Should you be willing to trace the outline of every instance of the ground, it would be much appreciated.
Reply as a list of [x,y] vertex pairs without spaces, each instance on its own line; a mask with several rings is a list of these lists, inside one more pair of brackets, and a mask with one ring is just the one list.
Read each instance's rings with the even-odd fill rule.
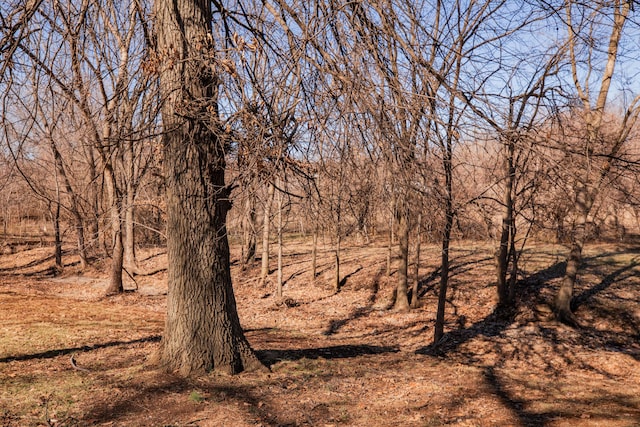
[[117,297],[104,297],[106,264],[98,262],[81,274],[72,253],[65,254],[66,267],[61,273],[54,270],[50,247],[24,247],[0,256],[0,426],[439,426],[640,426],[640,247],[629,244],[594,244],[586,247],[586,264],[576,292],[575,311],[584,328],[574,329],[553,321],[548,306],[564,269],[565,247],[532,243],[521,257],[522,279],[518,285],[518,309],[507,315],[495,315],[494,248],[488,243],[456,242],[452,251],[453,267],[444,339],[436,348],[431,345],[435,312],[439,250],[436,245],[423,247],[420,274],[420,307],[405,313],[391,311],[396,272],[386,275],[386,249],[383,242],[347,245],[342,256],[342,287],[337,293],[331,285],[333,274],[331,247],[322,248],[317,278],[310,275],[310,246],[305,241],[291,241],[285,246],[283,299],[274,298],[275,271],[266,287],[258,286],[259,266],[241,272],[236,261],[232,269],[239,314],[248,339],[270,371],[229,376],[213,373],[195,379],[183,379],[157,370],[154,360],[163,328],[166,292],[166,256],[160,248],[140,251],[141,268],[157,273],[125,280],[129,291]]

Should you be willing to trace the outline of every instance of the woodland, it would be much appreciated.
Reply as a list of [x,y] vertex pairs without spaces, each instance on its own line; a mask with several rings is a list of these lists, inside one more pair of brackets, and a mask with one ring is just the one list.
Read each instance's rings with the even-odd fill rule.
[[632,426],[640,424],[640,92],[640,4],[632,0],[580,2],[572,0],[356,1],[312,0],[7,0],[0,5],[0,426],[416,425]]

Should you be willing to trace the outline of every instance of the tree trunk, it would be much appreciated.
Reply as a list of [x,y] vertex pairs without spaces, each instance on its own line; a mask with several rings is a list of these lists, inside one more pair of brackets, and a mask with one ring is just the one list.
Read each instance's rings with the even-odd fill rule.
[[391,270],[392,259],[393,243],[393,233],[392,231],[393,227],[392,222],[393,224],[393,216],[390,221],[388,235],[387,255],[386,260],[386,272],[387,280],[390,280]]
[[519,253],[516,250],[516,246],[515,242],[517,230],[515,224],[515,219],[512,227],[510,247],[511,269],[511,273],[509,279],[509,300],[512,306],[515,301],[515,293],[517,281]]
[[241,266],[242,270],[246,269],[247,265],[251,265],[255,261],[256,247],[256,221],[255,198],[253,194],[248,194],[245,203],[245,217],[243,223],[243,241]]
[[394,310],[405,311],[410,308],[408,297],[408,275],[409,253],[409,233],[410,229],[408,208],[402,202],[402,205],[398,207],[398,230],[400,262],[398,270],[398,280],[396,290],[396,296],[394,306]]
[[335,255],[335,266],[334,283],[334,287],[336,291],[340,290],[341,279],[340,274],[340,267],[341,245],[341,236],[338,231],[336,238]]
[[[156,0],[155,9],[157,21],[157,51],[164,56],[160,74],[162,95],[164,165],[167,189],[167,216],[168,288],[166,325],[160,351],[160,362],[165,369],[187,375],[209,371],[214,369],[232,373],[261,366],[244,336],[237,313],[230,272],[230,259],[226,223],[229,203],[230,189],[225,184],[225,146],[215,129],[219,129],[217,105],[217,79],[212,73],[211,60],[213,52],[211,37],[212,9],[209,0]],[[203,54],[209,48],[211,56]]]
[[449,270],[449,252],[450,238],[453,221],[453,217],[448,211],[443,235],[442,244],[441,273],[435,326],[434,339],[434,344],[436,344],[442,339],[444,331],[446,300],[446,295],[448,286]]
[[137,274],[138,272],[135,247],[136,243],[135,236],[135,190],[131,184],[127,184],[126,205],[124,209],[124,265],[129,274]]
[[441,272],[436,319],[434,330],[434,344],[437,345],[443,337],[445,319],[446,295],[448,286],[449,270],[450,266],[449,255],[450,240],[454,217],[453,206],[452,169],[452,145],[450,139],[447,143],[445,151],[445,157],[443,161],[443,167],[445,174],[445,224],[443,232],[441,262]]
[[[63,159],[61,154],[53,139],[50,139],[50,145],[53,154],[57,172],[56,177],[59,175],[63,178],[65,189],[70,199],[70,210],[75,222],[77,243],[81,270],[85,270],[88,264],[88,259],[84,234],[84,222],[80,212],[78,198],[72,186],[69,178],[64,167]],[[56,187],[58,192],[58,182],[56,178]]]
[[578,190],[576,196],[576,206],[578,214],[572,235],[571,248],[567,263],[565,274],[562,282],[554,301],[554,310],[559,320],[575,326],[579,324],[572,311],[571,304],[578,271],[582,262],[582,252],[584,244],[586,240],[586,226],[589,213],[593,203],[593,199],[586,185],[582,184]]
[[315,222],[316,222],[314,226],[312,250],[312,279],[316,280],[315,279],[317,274],[317,252],[318,234],[319,230],[318,229],[318,219],[316,216]]
[[263,230],[262,252],[261,263],[260,285],[264,287],[269,271],[269,256],[270,234],[270,225],[271,207],[275,191],[275,187],[273,183],[269,183],[268,189],[267,200],[264,207]]
[[283,240],[283,221],[282,217],[283,201],[283,194],[279,191],[278,200],[278,219],[277,217],[278,227],[277,235],[278,241],[278,259],[277,261],[278,265],[277,280],[277,285],[276,294],[279,299],[283,296]]
[[62,270],[63,266],[62,255],[62,245],[60,225],[60,211],[61,211],[59,186],[57,176],[56,177],[56,195],[55,210],[52,214],[54,233],[54,250],[55,266],[58,271]]
[[419,277],[419,272],[421,244],[421,228],[422,216],[423,215],[419,214],[417,219],[416,230],[416,238],[414,262],[414,278],[413,282],[411,304],[411,308],[418,308]]
[[498,308],[504,308],[509,307],[512,303],[511,297],[513,293],[507,280],[507,276],[511,254],[511,248],[515,247],[511,243],[514,232],[513,203],[513,186],[515,178],[515,169],[513,165],[513,159],[515,147],[513,142],[509,141],[507,147],[507,153],[505,159],[505,185],[503,197],[503,208],[502,223],[499,247],[497,253],[497,280]]
[[124,248],[122,238],[121,203],[117,190],[113,169],[106,164],[104,174],[110,214],[112,237],[112,258],[109,284],[106,291],[106,295],[113,295],[124,291],[122,274],[123,274]]
[[78,251],[80,258],[80,266],[81,270],[85,270],[88,264],[88,260],[87,249],[85,241],[85,235],[83,221],[82,217],[79,211],[74,210],[73,214],[75,222],[77,237],[76,235]]
[[[99,190],[99,180],[93,147],[85,143],[85,152],[89,169],[89,175],[91,179],[89,201],[94,214],[89,226],[90,238],[89,246],[92,247],[95,253],[100,245],[100,228],[99,221],[100,213]],[[84,228],[81,234],[84,241]],[[83,242],[83,246],[86,247],[86,246]]]

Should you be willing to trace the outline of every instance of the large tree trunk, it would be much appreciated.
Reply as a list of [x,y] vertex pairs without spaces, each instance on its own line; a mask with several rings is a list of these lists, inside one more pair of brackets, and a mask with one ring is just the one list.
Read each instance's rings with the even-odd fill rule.
[[[156,11],[158,38],[158,52],[162,55],[161,86],[164,101],[162,105],[164,162],[167,191],[168,292],[166,325],[160,352],[160,364],[169,371],[176,371],[184,375],[216,370],[234,373],[261,366],[244,336],[237,313],[230,272],[230,259],[226,223],[227,214],[230,207],[229,189],[225,184],[225,147],[217,132],[217,81],[211,70],[213,50],[211,39],[212,9],[209,0],[156,0]],[[206,57],[202,52],[208,49],[212,56]]]

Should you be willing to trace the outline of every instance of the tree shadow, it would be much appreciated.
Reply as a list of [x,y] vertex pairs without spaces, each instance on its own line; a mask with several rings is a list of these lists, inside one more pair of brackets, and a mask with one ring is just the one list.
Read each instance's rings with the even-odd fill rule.
[[[0,268],[0,273],[8,273],[15,272],[20,270],[32,268],[46,263],[54,260],[56,255],[50,255],[43,258],[36,259],[26,264],[22,265],[17,265],[12,267],[4,268]],[[63,256],[69,253],[67,251],[63,251]],[[42,271],[46,271],[51,267],[49,267]],[[29,273],[32,274],[34,273]]]
[[[562,375],[567,366],[574,366],[589,370],[612,380],[617,378],[599,366],[576,357],[568,348],[588,349],[599,348],[628,355],[640,361],[640,348],[636,343],[640,341],[639,327],[635,329],[635,335],[629,333],[629,327],[638,324],[615,307],[616,297],[606,294],[607,301],[600,308],[593,302],[593,298],[614,285],[633,276],[632,270],[638,265],[637,261],[625,265],[608,274],[594,266],[594,260],[603,259],[613,253],[607,253],[585,258],[583,271],[598,274],[602,278],[600,282],[576,296],[576,307],[588,305],[594,316],[618,318],[623,332],[612,330],[597,330],[591,326],[578,329],[568,329],[553,322],[540,321],[525,311],[544,301],[551,289],[550,282],[565,276],[566,262],[557,262],[517,282],[517,299],[512,310],[504,311],[495,310],[480,321],[469,326],[447,332],[440,343],[419,348],[415,353],[438,356],[457,355],[470,364],[477,364],[480,360],[473,350],[465,351],[459,349],[463,344],[479,336],[494,338],[498,360],[483,370],[483,378],[492,392],[517,418],[520,424],[526,426],[547,425],[559,417],[575,417],[574,406],[575,402],[568,400],[567,404],[555,403],[553,409],[538,412],[532,404],[537,399],[527,397],[526,391],[512,391],[509,378],[502,378],[499,369],[507,360],[519,360],[534,363],[552,378]],[[604,396],[599,393],[584,399],[579,405],[598,406]],[[635,402],[624,401],[626,396],[611,398],[612,404],[635,410]],[[552,399],[547,390],[546,380],[544,385],[527,384],[526,389],[535,389],[547,399]],[[552,362],[551,354],[563,361],[560,368]],[[611,268],[612,263],[604,263]]]
[[441,265],[432,272],[427,276],[421,279],[418,284],[418,298],[422,298],[431,290],[435,290],[437,282],[435,281],[440,277],[441,271]]
[[498,397],[503,405],[516,415],[521,425],[529,427],[545,426],[550,420],[554,418],[553,414],[538,414],[530,412],[525,409],[526,401],[512,397],[508,391],[503,385],[495,371],[495,368],[490,366],[483,369],[483,377],[493,394]]
[[[496,337],[508,326],[513,323],[517,309],[507,310],[496,308],[483,319],[466,327],[462,327],[445,332],[440,342],[430,344],[417,350],[417,354],[442,356],[454,351],[461,345],[479,336]],[[514,303],[514,307],[528,303],[532,299],[537,300],[540,296],[540,290],[546,286],[549,281],[563,276],[566,268],[565,261],[554,264],[518,282],[517,287],[518,300]]]
[[[480,264],[485,263],[489,261],[493,261],[493,257],[487,257],[476,260],[472,260],[464,262],[459,262],[462,260],[473,255],[475,252],[457,257],[451,259],[451,265],[449,271],[449,280],[471,270]],[[441,265],[433,270],[429,275],[420,279],[418,285],[418,298],[422,298],[430,291],[434,291],[436,290],[441,273]]]
[[132,344],[152,342],[158,342],[161,340],[161,336],[157,335],[150,336],[128,341],[121,341],[121,340],[104,343],[67,348],[50,350],[38,353],[12,356],[7,356],[0,359],[0,363],[6,363],[16,361],[23,361],[44,359],[48,359],[79,352],[85,352],[105,348]]
[[267,350],[260,350],[256,351],[257,356],[266,366],[270,367],[274,364],[283,361],[293,361],[303,359],[337,359],[352,358],[367,355],[376,355],[388,353],[396,353],[400,351],[397,347],[383,346],[378,346],[365,344],[357,345],[352,344],[350,345],[340,345],[325,347],[301,349]]
[[[381,267],[374,277],[370,287],[371,292],[369,296],[365,307],[356,307],[349,315],[349,316],[343,319],[335,319],[330,321],[328,327],[323,333],[326,337],[334,334],[349,322],[365,316],[371,312],[373,305],[376,301],[380,286],[379,281],[383,274],[383,270]],[[346,282],[347,278],[361,270],[362,266],[342,280]]]
[[[211,380],[197,381],[168,374],[162,374],[160,378],[155,379],[154,384],[137,383],[127,386],[130,392],[126,398],[105,400],[97,404],[87,412],[82,421],[90,425],[115,424],[124,423],[128,417],[134,417],[138,420],[141,413],[148,413],[150,419],[154,420],[154,425],[173,425],[174,420],[163,420],[162,411],[157,410],[158,401],[169,409],[178,406],[174,412],[183,412],[185,407],[189,404],[190,397],[178,403],[165,400],[167,396],[178,394],[186,395],[190,392],[195,393],[198,399],[217,401],[233,401],[248,409],[251,418],[256,418],[260,425],[289,425],[279,423],[277,417],[271,414],[250,386],[224,384],[211,384]],[[198,404],[201,400],[193,400],[192,404]],[[195,422],[187,425],[198,425]]]
[[363,269],[363,266],[359,266],[357,269],[350,273],[346,275],[340,280],[339,285],[339,289],[343,288],[346,284],[349,278],[351,277]]
[[[254,385],[234,384],[224,376],[208,375],[194,379],[184,378],[158,371],[151,381],[147,378],[138,380],[132,384],[118,384],[119,388],[127,391],[118,395],[113,399],[103,399],[88,410],[81,421],[89,425],[101,425],[106,422],[115,425],[126,424],[130,417],[139,420],[141,414],[149,414],[150,425],[170,425],[166,422],[176,423],[176,419],[168,420],[163,419],[162,411],[158,411],[158,404],[169,409],[169,414],[184,412],[185,406],[189,405],[190,393],[197,393],[198,398],[206,402],[225,402],[226,406],[235,402],[238,408],[245,408],[242,415],[258,425],[280,426],[323,425],[331,414],[329,408],[321,404],[309,409],[308,413],[297,413],[293,415],[283,412],[277,402],[271,402],[257,387],[269,389],[273,387],[282,387],[289,383],[296,383],[296,378],[284,379],[269,375],[258,377],[262,380]],[[398,348],[366,345],[337,345],[339,346],[286,350],[262,350],[256,352],[261,361],[269,367],[281,361],[295,361],[305,359],[338,359],[398,352]],[[331,372],[320,372],[319,376],[331,378],[335,375]],[[177,394],[184,397],[180,400],[171,399]]]
[[572,303],[572,309],[575,310],[586,303],[592,298],[598,294],[609,288],[614,284],[631,276],[633,274],[622,275],[640,265],[640,264],[637,260],[633,260],[632,262],[604,276],[600,283],[582,292],[574,297]]

